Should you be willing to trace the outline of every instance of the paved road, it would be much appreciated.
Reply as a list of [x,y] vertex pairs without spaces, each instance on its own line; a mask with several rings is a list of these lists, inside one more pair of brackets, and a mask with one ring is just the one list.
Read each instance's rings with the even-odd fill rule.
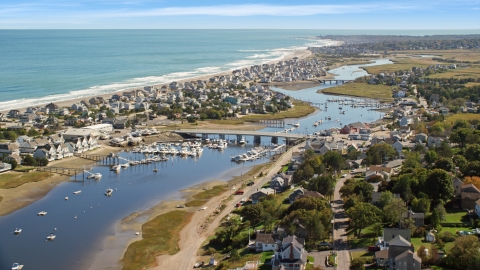
[[345,214],[345,211],[343,207],[343,201],[340,196],[340,189],[344,184],[345,180],[352,176],[348,173],[346,178],[341,178],[337,183],[335,187],[334,197],[334,201],[332,203],[334,214],[335,229],[334,232],[334,248],[338,254],[337,268],[342,270],[349,269],[350,263],[350,256],[348,250],[347,236],[346,234],[347,222],[348,220]]
[[255,181],[255,186],[244,188],[245,193],[232,201],[227,202],[227,207],[218,215],[214,216],[206,229],[200,231],[198,230],[199,224],[203,222],[203,217],[211,214],[216,207],[221,204],[221,200],[230,194],[225,194],[212,199],[206,204],[207,208],[205,211],[196,211],[190,222],[180,233],[180,242],[179,240],[180,251],[173,256],[165,255],[157,257],[158,266],[152,269],[164,270],[165,269],[171,269],[178,270],[191,269],[198,260],[197,252],[209,236],[213,234],[223,217],[232,212],[236,204],[243,198],[247,198],[259,188],[260,188],[267,182],[281,169],[283,164],[285,164],[291,159],[292,151],[298,151],[300,147],[304,147],[305,142],[294,147],[290,148],[288,152],[280,158],[264,177]]

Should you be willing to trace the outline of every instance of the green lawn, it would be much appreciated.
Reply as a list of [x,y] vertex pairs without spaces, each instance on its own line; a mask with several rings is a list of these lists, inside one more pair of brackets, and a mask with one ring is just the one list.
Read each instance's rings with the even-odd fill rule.
[[185,204],[188,207],[196,206],[200,206],[204,204],[209,200],[214,197],[219,195],[228,190],[227,186],[222,185],[218,185],[220,186],[215,186],[212,188],[198,193],[193,196],[193,200],[190,201]]
[[370,262],[372,258],[373,255],[374,257],[374,253],[373,251],[369,251],[365,250],[363,251],[359,251],[351,252],[352,258],[351,258],[352,260],[358,258],[364,259],[368,262]]
[[318,92],[334,94],[370,98],[374,99],[378,99],[381,101],[388,102],[393,100],[391,87],[386,85],[380,84],[377,85],[364,83],[358,83],[348,83],[335,87],[319,90]]
[[265,251],[267,252],[262,252],[260,260],[260,263],[264,264],[266,260],[267,262],[271,260],[272,255],[274,255],[274,251]]
[[466,212],[462,210],[453,210],[449,209],[447,212],[446,219],[444,222],[450,223],[463,222],[468,222],[469,220]]
[[462,113],[458,113],[449,116],[444,120],[447,122],[454,123],[458,120],[468,120],[466,121],[473,120],[480,120],[480,114]]

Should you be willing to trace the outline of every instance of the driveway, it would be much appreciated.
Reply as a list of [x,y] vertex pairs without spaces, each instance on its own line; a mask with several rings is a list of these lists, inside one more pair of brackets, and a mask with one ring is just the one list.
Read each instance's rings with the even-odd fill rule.
[[335,188],[334,197],[334,201],[332,202],[332,206],[334,214],[334,248],[337,252],[338,256],[337,263],[337,269],[349,269],[350,263],[350,256],[348,251],[348,247],[347,236],[346,231],[348,218],[346,216],[345,211],[343,205],[343,201],[340,196],[340,189],[344,184],[346,180],[352,177],[352,174],[347,174],[347,177],[339,179],[336,184]]

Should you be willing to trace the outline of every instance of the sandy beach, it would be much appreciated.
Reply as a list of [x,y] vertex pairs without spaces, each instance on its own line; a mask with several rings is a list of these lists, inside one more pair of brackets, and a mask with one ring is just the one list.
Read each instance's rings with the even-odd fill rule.
[[[87,100],[93,97],[102,97],[109,100],[114,93],[118,92],[131,91],[137,89],[143,89],[138,87],[136,88],[124,89],[106,94],[98,95],[94,95],[86,96],[81,98],[71,99],[60,101],[56,101],[55,104],[60,107],[70,107],[72,104],[77,103],[83,100]],[[292,50],[292,54],[276,60],[268,62],[265,64],[278,63],[276,62],[292,59],[297,56],[300,59],[304,59],[309,57],[313,54],[307,50],[298,50]],[[237,68],[217,73],[204,75],[176,81],[180,83],[183,83],[195,80],[200,80],[205,81],[214,76],[218,76],[231,74],[232,71],[239,68]],[[21,107],[20,103],[18,108],[21,112],[26,111],[27,107]],[[156,87],[160,87],[164,85],[169,85],[167,84],[160,84],[158,85],[152,85]],[[1,113],[8,113],[9,110],[0,110]],[[48,104],[39,104],[38,106],[44,106]]]

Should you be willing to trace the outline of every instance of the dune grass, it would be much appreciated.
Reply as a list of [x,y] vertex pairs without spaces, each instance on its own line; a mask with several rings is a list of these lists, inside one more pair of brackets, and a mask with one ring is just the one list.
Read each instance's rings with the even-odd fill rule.
[[465,68],[449,69],[448,71],[440,73],[433,74],[428,77],[430,78],[455,78],[459,79],[472,78],[480,78],[480,67],[476,66]]
[[0,189],[6,189],[15,188],[24,184],[32,182],[37,182],[42,181],[52,176],[54,174],[47,172],[40,172],[36,171],[36,172],[23,173],[9,172],[1,174],[0,175]]
[[184,211],[177,210],[160,215],[144,224],[142,227],[142,240],[130,244],[126,251],[122,260],[123,266],[122,270],[132,270],[145,269],[156,264],[156,257],[165,254],[172,255],[178,252],[180,249],[178,245],[179,237],[179,233],[184,226],[191,220],[193,213]]
[[385,102],[391,101],[393,100],[391,87],[383,84],[376,85],[364,83],[359,83],[355,82],[353,83],[349,83],[338,86],[325,89],[318,91],[320,92],[339,95],[346,95],[350,96],[370,98],[374,99],[378,99]]
[[194,195],[193,196],[193,200],[189,201],[185,204],[185,206],[190,207],[196,206],[200,206],[204,204],[209,200],[214,197],[219,195],[228,190],[228,187],[223,185],[218,185],[220,186],[215,186],[210,189],[206,190],[205,190]]

